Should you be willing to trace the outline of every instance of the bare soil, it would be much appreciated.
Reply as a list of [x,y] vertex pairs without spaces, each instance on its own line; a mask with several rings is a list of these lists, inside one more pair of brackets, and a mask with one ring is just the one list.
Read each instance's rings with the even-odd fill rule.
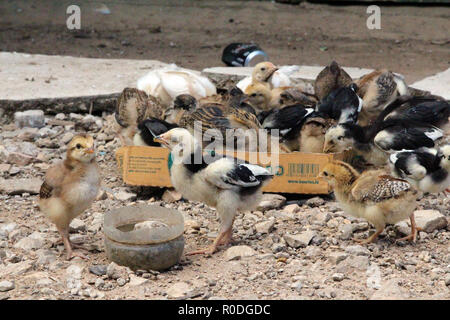
[[[449,67],[450,47],[448,33],[450,13],[450,7],[426,6],[381,6],[381,30],[369,30],[366,25],[367,5],[334,6],[325,4],[303,3],[299,5],[287,5],[269,2],[237,1],[122,1],[118,0],[102,1],[79,1],[81,9],[81,31],[69,31],[66,26],[66,5],[58,1],[1,1],[0,6],[0,50],[36,53],[108,58],[156,59],[165,62],[173,62],[185,67],[197,69],[222,65],[221,54],[224,47],[231,42],[255,42],[267,52],[272,61],[278,64],[324,65],[335,59],[342,65],[369,68],[387,68],[405,75],[408,84]],[[104,2],[112,13],[107,15],[94,11]]]

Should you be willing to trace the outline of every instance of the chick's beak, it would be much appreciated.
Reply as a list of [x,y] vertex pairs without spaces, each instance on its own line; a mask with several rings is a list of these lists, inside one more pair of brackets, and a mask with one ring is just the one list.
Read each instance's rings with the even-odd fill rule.
[[323,152],[326,153],[332,152],[332,146],[330,144],[326,143],[325,143],[323,148]]
[[269,79],[279,68],[275,66],[274,66],[268,70],[266,79],[264,80],[266,81],[270,80]]
[[167,137],[163,134],[158,136],[157,136],[153,139],[155,143],[156,142],[166,146],[169,146],[168,137]]
[[87,154],[93,154],[94,152],[94,148],[90,148],[85,151]]

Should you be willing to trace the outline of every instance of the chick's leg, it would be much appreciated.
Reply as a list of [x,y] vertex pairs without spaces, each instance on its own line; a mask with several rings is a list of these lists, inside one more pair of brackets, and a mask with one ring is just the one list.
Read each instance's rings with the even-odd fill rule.
[[355,239],[353,240],[361,244],[368,244],[374,242],[377,238],[379,234],[381,234],[384,229],[384,226],[383,228],[377,229],[376,232],[366,239],[365,240]]
[[232,239],[232,226],[235,218],[235,214],[220,214],[221,218],[221,224],[220,233],[214,241],[212,245],[207,248],[188,253],[185,255],[206,254],[211,254],[215,253],[220,245],[227,245]]
[[418,232],[424,230],[421,228],[416,226],[415,220],[414,217],[414,213],[410,215],[411,228],[411,232],[410,235],[407,236],[399,239],[396,241],[407,241],[405,240],[416,242],[418,236]]
[[73,258],[75,256],[77,256],[83,259],[87,259],[87,257],[82,254],[78,253],[74,253],[72,249],[72,245],[69,238],[69,230],[67,226],[67,228],[63,228],[57,227],[58,231],[62,237],[62,239],[64,246],[66,250],[66,259],[69,260]]

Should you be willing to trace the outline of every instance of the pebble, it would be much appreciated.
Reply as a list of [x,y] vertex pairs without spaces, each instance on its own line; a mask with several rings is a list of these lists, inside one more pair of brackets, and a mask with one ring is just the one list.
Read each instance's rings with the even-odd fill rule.
[[113,262],[111,262],[107,267],[106,273],[109,278],[117,280],[117,279],[122,278],[129,280],[128,279],[128,268],[126,267],[120,266]]
[[0,179],[0,192],[6,193],[10,195],[20,195],[24,193],[34,194],[38,194],[40,190],[42,184],[42,180],[38,178],[24,178],[22,179],[7,179],[9,180]]
[[256,224],[255,227],[256,232],[263,234],[267,234],[271,232],[275,224],[275,218],[271,217],[269,220],[262,222]]
[[283,206],[286,201],[286,198],[280,195],[276,194],[272,194],[266,193],[265,195],[264,193],[262,199],[257,208],[257,210],[261,211],[265,211],[273,209],[277,209]]
[[239,246],[233,246],[227,249],[224,254],[225,260],[230,261],[234,260],[238,260],[244,257],[254,256],[257,253],[250,247],[245,245],[241,245]]
[[348,254],[341,252],[331,252],[328,256],[328,260],[333,264],[337,264],[344,260],[348,257]]
[[86,230],[86,227],[85,222],[77,218],[74,218],[70,224],[70,231],[73,232],[81,232]]
[[289,246],[295,248],[304,247],[308,246],[312,239],[317,233],[314,231],[308,230],[310,231],[306,231],[299,233],[301,234],[294,235],[288,234],[284,235],[284,239]]
[[7,281],[5,280],[0,282],[0,292],[6,292],[14,289],[15,287],[15,283],[12,281]]
[[332,279],[337,282],[338,282],[342,281],[345,277],[344,274],[340,273],[335,273],[332,275]]
[[98,276],[102,276],[107,274],[107,266],[105,265],[93,265],[89,267],[90,274],[91,273]]
[[291,204],[286,206],[282,209],[285,211],[292,214],[295,213],[299,212],[301,209],[301,207],[297,204]]
[[308,199],[305,203],[307,206],[312,207],[318,207],[325,204],[326,203],[325,200],[320,197],[315,197]]
[[135,200],[137,196],[135,193],[131,193],[126,191],[121,190],[121,191],[115,193],[114,195],[117,200],[124,201],[131,201]]
[[399,286],[399,283],[400,279],[394,278],[381,285],[380,289],[373,294],[370,298],[370,300],[403,300],[408,298],[408,295],[406,291]]
[[70,132],[67,132],[62,136],[60,141],[64,144],[68,144],[72,139],[74,136],[74,134]]
[[27,237],[23,238],[17,242],[14,246],[14,248],[19,248],[25,250],[39,249],[43,247],[45,243],[44,237],[43,237],[41,233],[35,231],[32,234]]
[[39,128],[44,127],[45,123],[44,111],[40,110],[26,110],[28,111],[20,112],[15,112],[14,115],[14,119],[16,126],[20,128],[27,127],[32,127]]
[[370,255],[370,251],[366,248],[360,245],[353,245],[345,248],[345,251],[350,254],[365,256],[369,256]]
[[185,282],[177,282],[167,289],[166,293],[168,298],[175,299],[180,299],[185,298],[192,294],[194,290],[191,285]]

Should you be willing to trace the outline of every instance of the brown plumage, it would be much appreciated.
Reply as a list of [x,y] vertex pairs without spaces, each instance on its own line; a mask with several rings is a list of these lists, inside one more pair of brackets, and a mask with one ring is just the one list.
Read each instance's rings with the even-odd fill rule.
[[160,119],[162,118],[164,108],[158,99],[152,96],[148,95],[143,91],[133,88],[125,88],[122,93],[117,102],[115,116],[116,121],[121,127],[118,133],[120,139],[123,145],[132,145],[133,138],[137,130],[137,125],[142,121],[150,117],[154,117]]
[[419,230],[415,225],[414,216],[414,211],[416,207],[416,198],[417,192],[407,181],[395,178],[386,174],[384,170],[372,170],[366,171],[360,174],[350,165],[344,162],[338,161],[334,161],[325,165],[319,176],[330,184],[338,201],[347,214],[366,219],[375,226],[376,232],[366,240],[361,243],[368,243],[373,242],[384,229],[386,224],[394,224],[409,217],[411,221],[411,234],[399,240],[407,239],[415,241]]
[[72,258],[72,245],[69,239],[69,226],[71,221],[76,217],[89,208],[96,197],[100,186],[100,173],[99,168],[95,160],[94,147],[94,141],[92,137],[88,135],[77,135],[68,143],[67,155],[65,160],[51,167],[47,172],[39,194],[39,205],[40,209],[56,226],[63,240],[67,253],[67,259]]
[[343,87],[350,85],[352,83],[352,79],[344,69],[340,67],[336,61],[332,61],[332,63],[321,71],[316,78],[314,85],[314,92],[317,97],[321,100],[323,99],[334,90]]
[[297,87],[283,87],[279,88],[273,88],[272,93],[271,105],[277,104],[274,106],[282,107],[290,105],[299,103],[305,107],[312,107],[314,108],[319,101],[317,97],[313,94],[311,94]]
[[404,95],[408,93],[407,87],[402,78],[387,70],[376,70],[362,77],[354,83],[357,83],[358,89],[357,93],[363,100],[363,107],[359,115],[358,122],[361,125],[368,125],[372,123],[385,107],[395,100],[398,95]]

